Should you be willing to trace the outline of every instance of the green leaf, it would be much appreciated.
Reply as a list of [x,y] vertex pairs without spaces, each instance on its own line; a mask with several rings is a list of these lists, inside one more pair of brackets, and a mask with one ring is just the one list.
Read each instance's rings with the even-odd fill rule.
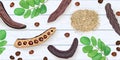
[[80,42],[85,45],[90,45],[90,39],[87,37],[84,36],[80,38]]
[[89,52],[88,55],[88,56],[92,58],[93,57],[98,53],[98,50],[93,50]]
[[92,46],[84,46],[86,47],[82,47],[84,48],[82,49],[84,53],[86,53],[90,52],[93,48]]
[[31,14],[31,10],[27,10],[25,14],[24,13],[24,18],[28,18]]
[[104,56],[99,60],[106,60],[106,57]]
[[97,55],[93,57],[92,60],[100,60],[102,56],[102,54],[101,53],[97,53],[99,54],[95,54]]
[[29,9],[29,5],[25,0],[21,0],[19,3],[20,6],[26,9]]
[[95,46],[97,45],[97,42],[95,37],[93,35],[91,38],[92,45]]
[[37,7],[35,16],[38,16],[40,13],[40,8],[38,8]]
[[0,47],[0,56],[2,54],[5,49],[4,47]]
[[36,6],[35,5],[35,1],[33,0],[26,0],[28,4],[32,7]]
[[36,9],[33,9],[31,16],[31,18],[34,18],[36,14]]
[[40,0],[41,3],[44,3],[46,1],[44,0]]
[[2,40],[6,38],[6,31],[4,30],[0,30],[0,40]]
[[40,0],[35,0],[35,4],[38,5],[40,4]]
[[111,51],[110,47],[106,46],[105,45],[104,54],[105,56],[109,55]]
[[105,46],[104,42],[102,42],[99,38],[98,40],[98,47],[102,52],[105,48]]
[[40,9],[40,13],[43,14],[47,12],[47,8],[45,4],[42,4]]
[[25,10],[26,9],[21,8],[17,8],[14,10],[14,14],[20,16],[24,14]]
[[4,40],[0,42],[0,47],[5,46],[7,43],[8,42]]

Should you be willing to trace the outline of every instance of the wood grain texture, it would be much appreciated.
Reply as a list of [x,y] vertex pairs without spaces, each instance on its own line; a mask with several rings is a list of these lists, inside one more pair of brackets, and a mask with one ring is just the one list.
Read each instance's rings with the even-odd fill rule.
[[[117,51],[115,50],[117,46],[115,44],[116,41],[119,40],[120,40],[120,36],[116,33],[115,32],[111,26],[105,14],[105,10],[104,7],[106,3],[110,2],[114,11],[114,14],[116,11],[120,11],[120,6],[119,8],[120,1],[118,0],[103,0],[105,1],[101,4],[98,3],[97,0],[72,0],[72,2],[63,15],[58,18],[55,22],[51,23],[47,23],[48,18],[53,11],[57,8],[61,1],[62,0],[48,0],[48,2],[46,4],[48,9],[47,13],[34,18],[35,19],[27,18],[29,19],[25,19],[21,16],[15,16],[14,13],[13,14],[15,8],[19,7],[19,0],[0,0],[2,1],[4,5],[6,10],[12,19],[16,21],[27,25],[27,27],[26,29],[18,30],[11,28],[4,24],[4,23],[0,18],[0,29],[5,29],[7,31],[7,35],[6,39],[8,42],[6,48],[6,49],[2,55],[0,55],[0,60],[9,60],[9,56],[12,55],[17,51],[21,51],[22,53],[20,57],[24,58],[22,59],[25,60],[42,60],[44,56],[47,56],[49,60],[65,60],[63,59],[58,58],[53,55],[47,50],[47,46],[52,44],[56,46],[56,48],[63,50],[67,50],[71,45],[71,43],[75,37],[79,39],[80,39],[81,36],[89,36],[87,37],[95,36],[97,38],[101,38],[101,40],[105,42],[105,44],[109,45],[111,47],[112,51]],[[70,21],[71,15],[74,11],[78,10],[79,9],[89,9],[94,10],[99,13],[99,18],[100,24],[97,30],[85,33],[79,32],[73,29],[71,25],[71,19]],[[13,45],[17,38],[22,38],[27,37],[25,38],[33,37],[37,35],[38,35],[43,32],[50,27],[55,27],[57,28],[56,32],[48,41],[41,45],[34,47],[32,47],[24,49],[19,49],[14,47]],[[75,54],[72,58],[68,59],[69,60],[91,60],[87,55],[82,52],[82,48],[83,46],[79,41],[79,45],[77,50]],[[108,60],[120,60],[120,55],[119,53],[117,57],[113,57],[110,55],[108,56]],[[64,35],[65,32],[69,32],[71,34],[69,38],[65,38]],[[36,28],[34,25],[34,22],[40,22],[40,26]],[[30,50],[32,49],[36,52],[32,55],[29,55],[29,50]],[[12,8],[9,7],[9,4],[12,2],[16,3],[14,4],[16,5]],[[78,1],[81,3],[79,7],[77,7],[73,4],[76,2],[79,2]],[[120,20],[120,17],[117,17],[118,20]]]

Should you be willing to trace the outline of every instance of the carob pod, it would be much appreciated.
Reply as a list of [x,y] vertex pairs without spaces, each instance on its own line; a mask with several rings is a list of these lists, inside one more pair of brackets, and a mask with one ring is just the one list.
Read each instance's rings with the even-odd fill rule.
[[5,9],[2,2],[0,0],[0,16],[4,22],[4,23],[13,28],[17,29],[21,29],[26,28],[26,25],[13,21],[8,14]]
[[55,27],[52,27],[50,28],[41,34],[35,37],[31,38],[19,38],[15,41],[14,46],[18,48],[24,48],[28,47],[35,46],[39,45],[45,42],[46,40],[47,42],[47,38],[48,39],[55,33],[56,29]]
[[53,45],[49,45],[48,48],[49,51],[54,55],[60,58],[67,58],[65,59],[72,57],[74,54],[78,46],[78,40],[79,39],[75,38],[69,50],[65,51],[60,50],[56,49]]
[[109,3],[107,3],[105,7],[106,13],[106,15],[110,23],[115,31],[116,32],[120,35],[120,26],[116,17],[115,16],[115,15],[111,7],[111,4]]
[[63,14],[66,9],[71,2],[73,0],[62,0],[62,1],[57,9],[52,13],[48,19],[48,23],[51,22],[55,21],[59,16]]

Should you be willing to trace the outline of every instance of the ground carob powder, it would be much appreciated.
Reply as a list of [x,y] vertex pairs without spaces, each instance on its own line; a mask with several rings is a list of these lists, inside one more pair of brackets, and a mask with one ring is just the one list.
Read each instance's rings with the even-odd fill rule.
[[99,20],[98,15],[95,11],[91,10],[79,10],[75,12],[72,14],[71,20],[71,24],[73,28],[79,31],[85,32],[95,30],[93,29],[97,29],[96,28],[99,24]]

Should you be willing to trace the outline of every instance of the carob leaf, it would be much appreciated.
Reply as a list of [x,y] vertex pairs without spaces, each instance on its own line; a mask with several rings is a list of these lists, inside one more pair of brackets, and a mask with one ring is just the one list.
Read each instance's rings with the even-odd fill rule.
[[4,40],[0,42],[0,47],[5,46],[7,43],[8,42]]
[[99,60],[106,60],[106,57],[105,56],[101,56],[103,57]]
[[37,7],[35,16],[38,16],[40,13],[40,9],[38,8]]
[[0,30],[0,40],[2,40],[6,38],[6,31],[4,30]]
[[98,47],[102,52],[105,48],[105,46],[104,42],[102,42],[99,38],[98,40]]
[[102,58],[102,54],[101,53],[97,53],[99,54],[95,54],[97,55],[93,57],[92,60],[100,60]]
[[38,5],[40,4],[40,0],[35,0],[35,4]]
[[84,46],[86,47],[82,47],[84,48],[82,49],[84,53],[86,53],[90,52],[93,48],[92,46]]
[[31,14],[31,10],[27,10],[25,14],[24,13],[24,18],[28,18]]
[[88,55],[88,56],[92,58],[93,57],[98,53],[98,50],[93,50],[89,52]]
[[14,10],[14,14],[20,16],[24,14],[25,10],[26,9],[21,8],[17,8]]
[[34,18],[36,13],[36,9],[33,9],[31,16],[31,18]]
[[43,14],[47,12],[47,8],[45,4],[42,4],[40,9],[40,13]]
[[80,42],[85,45],[90,45],[90,39],[87,37],[84,36],[80,38]]
[[97,42],[95,37],[93,35],[91,38],[92,45],[95,46],[97,45]]
[[41,3],[44,3],[46,1],[44,0],[40,0]]
[[4,47],[0,47],[0,56],[2,54],[5,49]]
[[19,3],[20,6],[26,9],[29,9],[29,5],[25,0],[21,0]]
[[35,1],[33,0],[26,0],[28,4],[32,7],[36,6],[35,5]]
[[105,56],[109,55],[111,51],[110,47],[106,46],[105,45],[104,54]]

